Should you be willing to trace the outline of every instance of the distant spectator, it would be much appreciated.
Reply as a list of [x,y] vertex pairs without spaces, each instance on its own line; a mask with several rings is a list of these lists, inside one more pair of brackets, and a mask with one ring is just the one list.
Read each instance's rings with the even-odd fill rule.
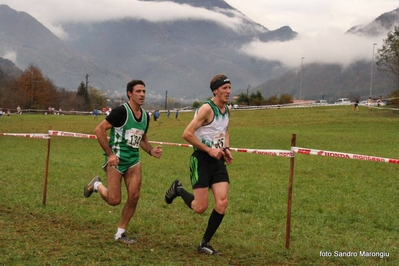
[[168,110],[167,113],[167,118],[170,118],[170,110]]
[[7,112],[7,116],[10,116],[11,114],[11,112],[8,108]]
[[179,111],[177,108],[175,118],[178,119]]
[[368,98],[367,103],[367,104],[370,112],[372,109],[372,100],[370,96],[369,99]]
[[360,101],[356,100],[354,106],[354,110],[358,112],[359,112],[359,106],[358,108],[359,102]]
[[94,109],[93,114],[95,121],[98,117],[99,111],[96,109]]
[[160,112],[161,111],[157,110],[154,112],[154,121],[159,121],[160,116]]
[[17,114],[22,114],[21,108],[18,104],[17,109]]

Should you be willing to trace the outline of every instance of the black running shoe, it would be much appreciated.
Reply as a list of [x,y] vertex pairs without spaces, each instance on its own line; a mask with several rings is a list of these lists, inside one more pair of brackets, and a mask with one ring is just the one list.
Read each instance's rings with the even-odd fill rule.
[[197,252],[200,253],[202,253],[210,255],[221,255],[222,253],[216,250],[208,243],[203,243],[205,244],[200,244],[197,248]]
[[177,191],[177,189],[182,187],[182,182],[181,184],[180,180],[175,180],[172,184],[170,188],[166,191],[165,196],[165,201],[167,204],[171,204],[176,197],[178,196]]
[[97,176],[93,178],[90,182],[84,189],[84,195],[86,198],[90,197],[90,195],[94,192],[98,192],[94,190],[94,185],[96,181],[101,182],[101,179]]
[[132,239],[127,237],[125,233],[123,233],[120,238],[119,238],[115,240],[125,244],[131,244],[135,243],[135,240]]

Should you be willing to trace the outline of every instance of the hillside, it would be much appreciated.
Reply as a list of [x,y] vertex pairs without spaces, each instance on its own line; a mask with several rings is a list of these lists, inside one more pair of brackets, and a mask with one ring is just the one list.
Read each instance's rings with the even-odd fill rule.
[[[124,75],[106,67],[93,59],[77,51],[61,40],[34,18],[25,12],[19,12],[12,9],[5,5],[0,5],[0,54],[13,54],[14,63],[23,70],[31,64],[37,66],[43,71],[44,75],[53,80],[57,86],[75,90],[83,80],[86,73],[90,73],[93,77],[101,77],[103,81],[101,87],[108,86],[116,86],[124,76]],[[93,85],[100,85],[94,82]]]
[[[302,77],[302,87],[300,84],[301,75],[300,71],[294,70],[288,71],[278,78],[269,80],[253,89],[253,91],[260,90],[266,98],[284,93],[288,93],[294,96],[294,98],[299,99],[300,89],[301,88],[302,99],[313,100],[325,99],[332,102],[341,97],[347,97],[353,99],[366,99],[370,96],[371,74],[371,69],[370,62],[358,62],[343,70],[339,65],[327,65],[313,64],[307,65],[303,68]],[[387,96],[391,91],[396,90],[395,84],[383,73],[377,71],[375,66],[373,77],[373,82],[372,93],[373,97],[380,97]]]
[[285,40],[293,38],[296,34],[288,27],[271,31],[252,21],[223,1],[186,1],[180,0],[175,2],[193,5],[211,10],[219,8],[217,12],[223,12],[228,16],[240,16],[243,22],[238,30],[226,27],[209,20],[180,20],[158,23],[130,18],[87,23],[65,21],[61,23],[66,33],[70,38],[65,41],[58,38],[29,14],[13,10],[7,6],[0,4],[0,37],[0,54],[15,54],[14,63],[23,70],[30,64],[38,66],[46,76],[52,79],[57,86],[74,90],[88,73],[90,85],[106,91],[111,95],[122,95],[126,82],[133,78],[143,79],[147,84],[149,95],[163,97],[166,90],[172,98],[200,99],[209,96],[208,85],[210,78],[217,73],[228,73],[237,89],[261,83],[265,79],[276,77],[286,70],[275,67],[277,63],[254,59],[238,50],[241,45],[255,38]]
[[[218,73],[227,73],[233,84],[233,94],[244,92],[249,88],[253,91],[260,90],[265,97],[285,93],[289,93],[298,98],[300,78],[302,75],[302,95],[308,99],[316,99],[324,97],[331,101],[338,97],[364,97],[369,95],[370,83],[370,62],[357,62],[342,70],[338,65],[326,65],[306,64],[301,75],[299,69],[289,69],[278,62],[253,57],[241,52],[240,48],[253,40],[259,40],[263,42],[276,41],[286,42],[294,39],[298,34],[288,26],[274,30],[270,30],[254,22],[222,0],[174,0],[175,3],[193,6],[222,15],[240,22],[235,27],[211,20],[201,18],[164,21],[152,21],[128,17],[124,18],[91,22],[63,21],[59,22],[68,38],[61,40],[34,18],[27,13],[14,10],[5,5],[0,5],[0,55],[4,55],[22,70],[32,64],[40,68],[45,76],[51,79],[57,86],[75,90],[88,74],[90,85],[105,91],[112,97],[124,95],[125,84],[132,78],[141,78],[147,83],[148,97],[162,100],[167,90],[169,98],[192,100],[210,97],[209,81],[212,76]],[[369,35],[386,33],[389,29],[398,24],[398,9],[381,15],[367,25],[359,25],[351,28],[347,34]],[[375,69],[374,74],[373,89],[375,93],[386,95],[396,88],[386,77]],[[157,0],[144,0],[154,2],[161,2]]]
[[[357,61],[345,69],[337,65],[319,64],[305,64],[302,71],[302,86],[300,85],[301,73],[300,69],[289,70],[281,76],[277,78],[268,80],[252,89],[255,91],[259,90],[267,97],[284,93],[291,93],[297,100],[302,94],[302,99],[326,99],[332,102],[341,97],[348,97],[352,99],[367,99],[370,95],[370,86],[373,98],[387,96],[393,91],[398,89],[397,85],[385,73],[379,72],[375,63],[373,70],[373,81],[371,85],[371,62]],[[365,25],[358,25],[349,29],[346,34],[354,34],[362,36],[384,36],[395,27],[399,25],[399,8],[392,11],[387,12],[379,16],[373,21]]]

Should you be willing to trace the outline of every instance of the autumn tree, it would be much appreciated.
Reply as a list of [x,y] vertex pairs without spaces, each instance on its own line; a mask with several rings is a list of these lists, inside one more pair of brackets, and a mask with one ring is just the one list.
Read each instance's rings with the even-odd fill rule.
[[8,106],[7,100],[9,100],[11,96],[11,95],[8,88],[9,86],[9,78],[7,74],[5,73],[0,69],[0,106]]
[[40,69],[34,65],[30,65],[22,74],[17,80],[19,90],[23,93],[20,96],[22,103],[21,104],[25,105],[25,108],[39,109],[43,109],[53,105],[55,97],[56,91],[56,87],[50,79],[44,77]]
[[280,104],[284,104],[293,103],[293,96],[290,94],[281,94],[279,98],[279,102]]
[[275,96],[272,96],[266,100],[266,104],[269,105],[275,105],[279,104],[279,100],[278,96],[274,95]]
[[89,99],[90,106],[90,110],[97,109],[101,109],[101,108],[106,106],[107,98],[108,98],[106,94],[106,93],[97,89],[93,87],[89,87],[88,95],[90,100]]

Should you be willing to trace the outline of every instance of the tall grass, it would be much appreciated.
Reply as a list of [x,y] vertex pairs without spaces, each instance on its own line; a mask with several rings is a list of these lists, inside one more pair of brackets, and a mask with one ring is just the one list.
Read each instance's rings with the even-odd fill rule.
[[[290,249],[284,249],[289,169],[289,158],[242,153],[233,153],[234,161],[228,168],[231,180],[228,211],[222,224],[211,243],[224,254],[216,257],[196,254],[195,248],[200,241],[213,205],[202,215],[193,214],[179,198],[170,206],[163,202],[164,193],[174,179],[180,178],[189,191],[188,164],[191,148],[163,146],[164,154],[160,161],[142,152],[143,178],[142,192],[137,211],[127,231],[138,243],[127,247],[112,240],[123,206],[110,207],[95,193],[87,200],[83,195],[83,188],[94,175],[100,175],[106,184],[105,175],[101,169],[103,161],[102,151],[96,140],[52,136],[50,157],[47,204],[42,206],[43,181],[47,144],[46,140],[2,136],[0,142],[0,265],[261,265],[396,265],[399,259],[399,204],[398,165],[374,162],[350,160],[297,154],[295,158],[291,243]],[[291,134],[297,134],[297,146],[311,148],[393,158],[399,158],[398,147],[399,115],[391,111],[362,109],[357,113],[347,106],[301,109],[288,109],[245,111],[233,111],[230,125],[231,147],[266,149],[290,149]],[[0,132],[31,133],[46,133],[50,126],[57,130],[92,134],[95,127],[100,121],[88,116],[13,115],[0,117]],[[182,132],[192,117],[193,113],[181,113],[178,120],[161,115],[161,123],[150,121],[149,140],[183,143]],[[390,253],[385,258],[360,256],[361,251]],[[349,251],[356,252],[357,256],[349,256]]]

